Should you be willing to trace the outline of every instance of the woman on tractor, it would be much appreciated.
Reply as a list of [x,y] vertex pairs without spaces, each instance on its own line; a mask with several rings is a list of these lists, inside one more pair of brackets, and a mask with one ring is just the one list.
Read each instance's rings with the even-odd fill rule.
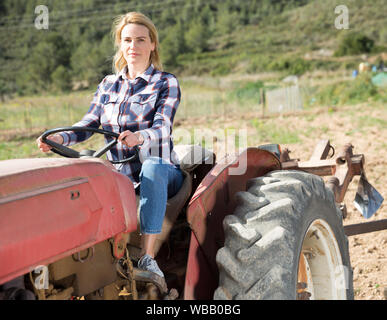
[[[139,151],[139,160],[116,166],[118,170],[130,178],[140,196],[139,208],[140,212],[140,225],[142,237],[142,250],[141,257],[137,264],[139,268],[154,272],[163,278],[165,276],[158,266],[154,256],[154,248],[157,235],[161,230],[166,208],[167,199],[176,194],[183,182],[183,175],[173,153],[173,144],[171,138],[173,120],[179,104],[181,95],[179,84],[175,76],[162,70],[162,66],[159,55],[159,44],[157,31],[152,21],[142,13],[131,12],[118,18],[114,24],[114,35],[116,50],[113,63],[115,74],[106,76],[99,85],[89,109],[81,121],[73,125],[97,128],[101,126],[105,130],[119,133],[118,144],[108,152],[108,159],[115,161],[133,156],[137,147]],[[90,137],[92,133],[76,132],[64,132],[53,135],[48,138],[57,143],[67,146],[86,140]],[[44,143],[39,136],[37,143],[40,151],[47,152],[52,148]]]

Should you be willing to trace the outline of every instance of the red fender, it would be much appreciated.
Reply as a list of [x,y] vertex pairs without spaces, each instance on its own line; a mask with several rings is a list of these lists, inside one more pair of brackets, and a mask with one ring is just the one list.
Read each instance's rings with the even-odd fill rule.
[[[206,176],[198,187],[190,201],[187,211],[187,219],[192,229],[185,282],[184,299],[211,299],[218,285],[219,275],[216,263],[216,253],[224,244],[223,220],[226,215],[232,214],[235,208],[234,194],[239,191],[246,191],[246,181],[252,178],[262,176],[271,171],[281,169],[281,164],[279,160],[273,153],[256,148],[248,148],[239,155],[228,159],[216,165]],[[241,174],[234,174],[237,168],[244,166],[246,170]]]

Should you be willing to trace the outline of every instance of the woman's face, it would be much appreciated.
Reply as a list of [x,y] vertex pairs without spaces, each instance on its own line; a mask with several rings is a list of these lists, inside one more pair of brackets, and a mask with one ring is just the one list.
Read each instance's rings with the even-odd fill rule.
[[138,67],[142,67],[146,68],[148,66],[151,52],[155,49],[155,43],[151,42],[149,31],[145,26],[136,24],[128,24],[122,29],[121,34],[121,48],[124,57],[128,65],[134,65]]

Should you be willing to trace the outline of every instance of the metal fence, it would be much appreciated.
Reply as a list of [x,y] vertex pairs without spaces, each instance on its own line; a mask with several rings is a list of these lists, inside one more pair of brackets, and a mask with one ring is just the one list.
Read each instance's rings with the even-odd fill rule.
[[303,104],[299,86],[294,84],[293,86],[289,86],[268,91],[265,94],[265,112],[272,113],[277,113],[290,112],[299,110],[303,109]]
[[[257,112],[263,115],[267,114],[291,112],[303,109],[303,102],[302,98],[306,93],[296,84],[270,90],[261,88],[256,100],[246,99],[238,99],[230,100],[226,90],[201,92],[186,94],[183,98],[179,107],[176,119],[206,118],[210,117],[218,119],[226,119],[232,115],[241,114],[245,112]],[[3,130],[21,129],[19,130],[32,131],[37,128],[50,128],[72,124],[80,120],[87,110],[90,97],[87,95],[73,95],[75,96],[43,97],[38,97],[31,99],[26,98],[13,101],[14,102],[0,104],[0,135]]]

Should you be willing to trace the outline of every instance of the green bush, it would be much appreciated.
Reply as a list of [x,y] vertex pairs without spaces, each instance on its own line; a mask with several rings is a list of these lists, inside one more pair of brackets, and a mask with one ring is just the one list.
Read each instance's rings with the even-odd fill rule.
[[356,78],[352,80],[347,81],[336,84],[329,85],[325,87],[318,92],[316,96],[316,103],[323,105],[335,105],[354,104],[367,101],[371,98],[376,100],[378,97],[378,90],[376,86],[371,82],[371,76],[368,74],[361,74]]
[[309,70],[311,66],[310,62],[305,60],[301,58],[291,58],[287,57],[285,58],[279,58],[273,61],[267,66],[269,70],[276,71],[285,71],[289,74],[296,75],[300,75],[304,73]]
[[230,73],[231,71],[230,66],[227,64],[221,64],[211,70],[210,73],[211,76],[217,76],[226,75]]
[[338,57],[342,56],[351,55],[355,55],[365,53],[369,53],[373,51],[374,46],[374,42],[375,41],[360,33],[351,32],[344,36],[339,45],[338,49],[335,51],[334,56]]
[[253,82],[244,83],[237,85],[237,87],[228,93],[228,98],[231,100],[245,101],[249,101],[253,102],[260,103],[260,89],[264,87],[264,83],[261,81],[257,81]]

